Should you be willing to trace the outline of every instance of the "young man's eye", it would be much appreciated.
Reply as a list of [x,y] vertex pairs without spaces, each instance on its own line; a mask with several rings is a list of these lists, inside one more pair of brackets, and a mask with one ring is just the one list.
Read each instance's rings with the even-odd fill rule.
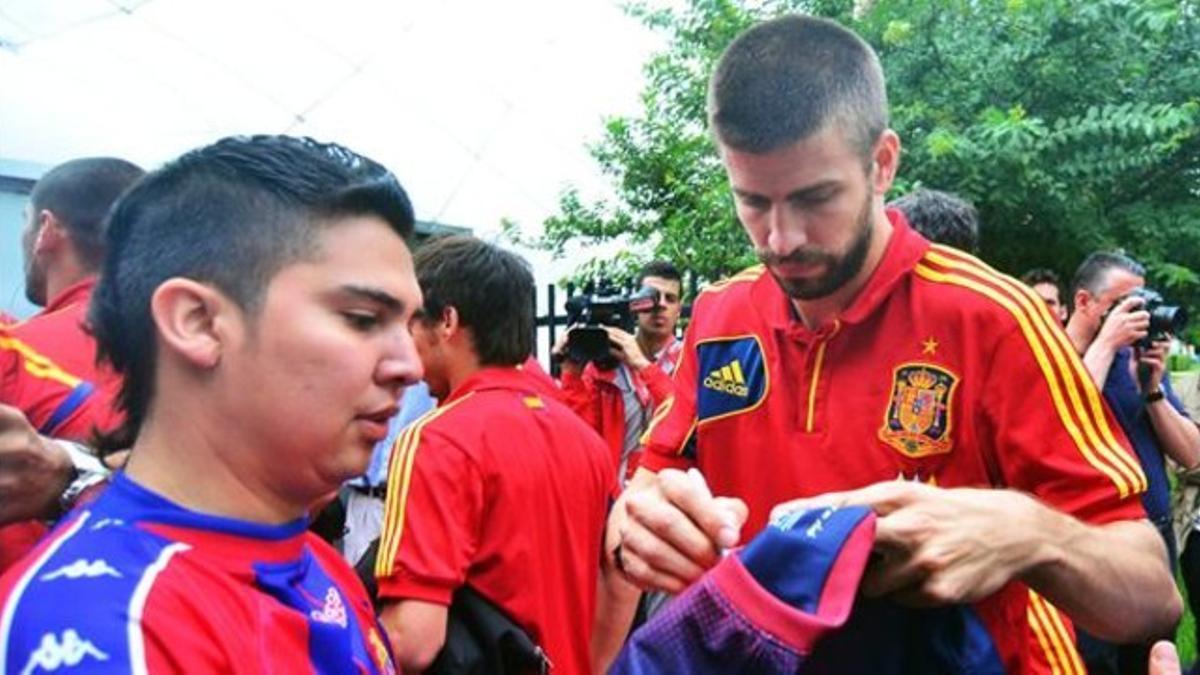
[[343,316],[350,326],[358,330],[369,330],[379,325],[380,321],[379,317],[375,314],[366,312],[344,312]]

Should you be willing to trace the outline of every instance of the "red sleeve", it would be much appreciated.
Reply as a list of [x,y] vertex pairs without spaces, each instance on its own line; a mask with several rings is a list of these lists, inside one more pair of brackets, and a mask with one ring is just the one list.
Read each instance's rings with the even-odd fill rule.
[[461,446],[436,428],[413,425],[397,442],[390,468],[384,525],[376,571],[380,598],[414,599],[448,605],[453,591],[464,583],[467,571],[479,541],[478,529],[482,520],[484,478],[477,464]]
[[652,404],[656,409],[674,393],[674,387],[671,377],[656,364],[652,364],[637,372],[649,390]]
[[982,406],[975,413],[982,417],[983,439],[993,439],[989,456],[1006,485],[1030,493],[1049,504],[1086,522],[1100,524],[1117,520],[1145,518],[1139,496],[1146,488],[1146,479],[1124,433],[1114,419],[1074,350],[1058,329],[1037,333],[1020,327],[1000,341],[991,362]]
[[601,405],[600,395],[592,378],[581,372],[573,372],[563,369],[561,378],[563,401],[570,408],[590,427],[603,437],[605,432],[602,424]]
[[657,406],[647,430],[641,439],[643,450],[640,456],[639,465],[655,472],[665,468],[676,468],[685,469],[694,465],[695,459],[693,446],[696,418],[696,397],[698,382],[694,321],[686,332],[683,349],[669,385],[671,389],[663,403]]

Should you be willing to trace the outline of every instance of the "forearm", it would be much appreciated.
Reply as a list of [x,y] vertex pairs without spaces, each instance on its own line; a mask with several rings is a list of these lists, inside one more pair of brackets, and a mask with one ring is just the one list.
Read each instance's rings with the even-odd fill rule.
[[1103,389],[1106,380],[1115,355],[1115,349],[1098,339],[1089,346],[1083,355],[1082,360],[1095,385],[1099,389]]
[[609,559],[606,555],[598,581],[596,612],[591,641],[591,661],[593,673],[605,673],[619,652],[633,622],[641,592],[624,578],[623,574],[609,563]]
[[386,632],[395,658],[402,672],[422,672],[431,665],[445,643],[448,609],[444,606],[413,600],[387,600],[380,612],[379,619]]
[[1180,413],[1164,398],[1147,405],[1147,411],[1161,449],[1168,456],[1185,469],[1193,467],[1200,463],[1200,430],[1194,422]]
[[1171,634],[1181,614],[1182,602],[1167,568],[1165,548],[1156,530],[1146,521],[1119,521],[1101,526],[1090,526],[1038,503],[1034,531],[1039,538],[1032,566],[1022,578],[1032,588],[1070,616],[1076,624],[1099,638],[1119,642],[1136,642]]

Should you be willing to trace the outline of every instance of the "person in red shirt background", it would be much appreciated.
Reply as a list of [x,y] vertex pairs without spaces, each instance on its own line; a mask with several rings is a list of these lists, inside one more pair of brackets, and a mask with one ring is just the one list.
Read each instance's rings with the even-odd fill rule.
[[398,439],[391,457],[383,529],[375,570],[382,607],[380,615],[399,665],[406,671],[426,671],[446,645],[450,605],[459,590],[467,586],[501,610],[543,650],[558,674],[590,673],[589,641],[592,632],[603,525],[615,478],[608,452],[599,436],[562,403],[541,391],[541,385],[520,367],[533,347],[532,273],[519,257],[471,237],[455,236],[427,243],[414,256],[425,305],[411,325],[427,383],[440,406],[410,425]]
[[[26,297],[43,310],[26,320],[0,326],[0,402],[18,409],[41,434],[69,440],[86,440],[96,428],[104,432],[121,421],[113,404],[121,381],[110,369],[97,366],[95,343],[85,324],[90,297],[105,253],[104,220],[112,205],[145,172],[134,164],[118,158],[99,157],[72,160],[51,169],[34,186],[27,209],[27,221],[22,236],[24,255]],[[0,571],[6,568],[32,546],[45,530],[39,522],[27,521],[0,527]]]
[[29,300],[44,309],[27,320],[0,328],[0,402],[20,408],[41,433],[58,437],[86,437],[94,425],[110,429],[117,421],[112,404],[119,382],[109,370],[96,367],[94,340],[85,327],[86,310],[104,254],[104,219],[112,205],[144,172],[132,163],[116,158],[86,158],[69,161],[50,170],[36,183],[31,194],[22,239],[25,263],[25,291]]
[[563,334],[553,351],[556,358],[562,358],[561,386],[568,405],[604,438],[609,447],[622,484],[632,475],[636,466],[641,437],[647,429],[654,413],[674,393],[671,378],[682,350],[682,343],[675,334],[682,307],[682,277],[675,266],[665,261],[652,261],[639,272],[638,287],[651,287],[658,292],[658,301],[652,311],[636,313],[637,327],[633,336],[618,327],[607,327],[616,364],[614,368],[601,368],[594,362],[581,364],[571,360],[565,348],[570,331]]

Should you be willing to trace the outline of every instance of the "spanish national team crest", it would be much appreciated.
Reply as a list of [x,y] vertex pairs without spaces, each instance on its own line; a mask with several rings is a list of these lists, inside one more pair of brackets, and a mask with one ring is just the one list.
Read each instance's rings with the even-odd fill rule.
[[879,430],[879,439],[911,458],[948,453],[953,448],[949,433],[951,426],[951,398],[959,379],[947,370],[931,364],[921,363],[906,363],[895,369],[892,393],[884,426]]

